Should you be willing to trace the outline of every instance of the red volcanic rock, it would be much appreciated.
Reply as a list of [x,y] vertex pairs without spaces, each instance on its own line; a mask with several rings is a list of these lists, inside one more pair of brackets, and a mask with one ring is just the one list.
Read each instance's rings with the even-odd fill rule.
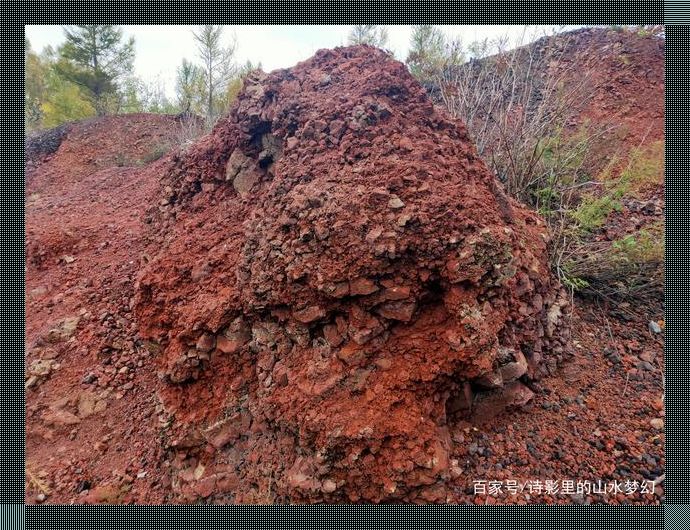
[[326,316],[325,311],[321,307],[317,306],[311,306],[300,310],[294,311],[292,315],[294,319],[302,323],[309,323],[320,319]]
[[368,295],[373,293],[378,290],[378,286],[372,280],[364,278],[360,278],[349,282],[349,291],[351,295]]
[[388,302],[383,304],[376,309],[377,313],[387,319],[407,322],[412,318],[416,305],[414,302],[407,303],[401,302]]
[[[473,147],[464,126],[435,108],[405,66],[378,49],[364,46],[322,51],[291,69],[250,74],[230,114],[219,122],[210,134],[178,156],[161,184],[166,201],[150,211],[151,237],[158,252],[140,273],[135,309],[141,336],[160,345],[159,363],[170,388],[160,393],[180,435],[195,429],[208,433],[205,448],[185,449],[175,457],[181,470],[194,466],[212,476],[218,466],[232,467],[239,476],[231,482],[235,502],[255,502],[259,491],[270,491],[286,502],[444,501],[449,472],[448,412],[471,413],[472,403],[456,407],[459,399],[477,399],[484,409],[524,403],[531,395],[516,378],[538,377],[538,360],[556,360],[568,340],[560,319],[568,306],[548,268],[545,225],[537,215],[507,197]],[[208,496],[216,483],[209,479],[198,494]],[[475,394],[488,380],[495,394]],[[500,373],[514,381],[503,387]]]

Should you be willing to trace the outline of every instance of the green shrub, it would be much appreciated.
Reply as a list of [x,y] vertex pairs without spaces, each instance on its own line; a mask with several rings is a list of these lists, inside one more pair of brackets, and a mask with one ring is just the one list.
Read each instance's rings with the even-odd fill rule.
[[571,217],[582,231],[589,232],[601,227],[612,212],[621,210],[622,206],[621,201],[624,197],[638,197],[646,188],[658,184],[662,179],[664,163],[664,144],[660,140],[642,148],[635,149],[631,152],[627,166],[621,171],[618,177],[610,177],[615,171],[617,159],[613,159],[598,178],[602,181],[603,192],[598,195],[588,194],[583,196],[579,205],[571,211]]
[[154,148],[141,158],[141,163],[144,165],[148,164],[160,159],[167,154],[171,150],[171,146],[167,144],[161,144]]
[[622,206],[620,202],[620,193],[608,194],[598,198],[592,197],[585,198],[579,206],[571,212],[572,217],[582,231],[591,231],[602,226],[611,212],[621,210]]
[[658,301],[663,291],[664,265],[664,229],[663,222],[657,222],[640,231],[636,234],[630,234],[612,242],[596,242],[580,241],[559,269],[559,277],[564,285],[574,291],[610,300],[623,299],[648,299]]
[[635,235],[628,235],[612,243],[612,251],[616,259],[630,263],[644,263],[663,262],[665,247],[664,228],[662,223],[655,223],[649,227],[640,231]]

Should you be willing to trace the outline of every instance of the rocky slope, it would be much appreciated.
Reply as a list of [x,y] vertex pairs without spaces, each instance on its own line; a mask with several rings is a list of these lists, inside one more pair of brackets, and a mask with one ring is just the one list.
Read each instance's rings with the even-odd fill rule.
[[27,410],[26,433],[28,501],[47,495],[51,501],[91,500],[85,496],[106,478],[118,480],[118,486],[109,485],[93,498],[116,503],[126,490],[143,502],[161,502],[166,496],[153,473],[133,484],[125,481],[159,462],[158,428],[151,389],[155,387],[155,373],[147,369],[149,359],[137,338],[137,328],[129,307],[144,248],[144,213],[159,188],[153,176],[164,160],[149,165],[150,174],[142,173],[143,158],[171,146],[177,125],[171,116],[138,115],[101,118],[68,125],[27,142],[26,198],[26,394]]
[[200,429],[216,451],[212,457],[198,456],[186,446],[183,455],[212,474],[218,461],[240,471],[240,484],[248,484],[270,471],[276,493],[290,500],[319,501],[444,500],[450,442],[446,414],[460,410],[475,389],[498,389],[476,400],[477,414],[487,414],[500,399],[527,401],[532,393],[518,378],[536,376],[542,356],[550,356],[552,367],[568,340],[558,326],[568,303],[547,270],[545,225],[537,216],[507,198],[470,143],[464,127],[436,110],[404,66],[377,49],[361,47],[325,51],[291,69],[250,77],[231,114],[212,133],[180,157],[164,183],[164,195],[152,217],[160,251],[141,274],[135,309],[141,334],[159,354],[164,378],[176,387],[164,403],[182,430]]

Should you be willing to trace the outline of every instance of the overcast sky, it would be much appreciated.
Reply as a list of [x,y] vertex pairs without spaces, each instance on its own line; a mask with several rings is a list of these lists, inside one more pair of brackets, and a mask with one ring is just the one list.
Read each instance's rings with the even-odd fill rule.
[[[233,34],[236,38],[238,63],[250,60],[254,63],[260,62],[265,71],[289,67],[313,55],[317,50],[347,44],[347,36],[352,26],[335,25],[331,26],[255,26],[226,26],[225,39],[229,42]],[[136,44],[135,75],[150,83],[160,80],[170,97],[174,94],[175,71],[183,58],[196,60],[196,48],[192,36],[193,26],[137,25],[124,25],[123,30],[124,35],[134,37]],[[506,35],[514,41],[521,40],[526,32],[530,36],[550,30],[554,26],[543,26],[473,25],[469,26],[439,26],[449,37],[462,39],[465,44],[486,38],[492,39]],[[64,41],[63,26],[49,25],[26,26],[26,35],[34,50],[40,51],[48,45],[56,47]],[[389,47],[401,61],[407,56],[412,26],[388,26]]]

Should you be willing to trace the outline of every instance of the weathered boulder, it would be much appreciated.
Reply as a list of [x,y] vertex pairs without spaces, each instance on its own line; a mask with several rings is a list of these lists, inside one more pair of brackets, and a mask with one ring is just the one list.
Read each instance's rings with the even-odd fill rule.
[[[364,46],[322,51],[291,69],[250,74],[229,116],[218,123],[212,133],[180,155],[162,185],[174,189],[175,204],[153,213],[152,236],[158,252],[140,275],[135,310],[141,335],[161,345],[162,400],[175,417],[174,429],[210,432],[204,442],[214,450],[187,449],[178,457],[202,461],[209,477],[216,466],[233,466],[240,478],[232,483],[234,500],[249,502],[266,489],[285,501],[383,501],[444,502],[445,481],[449,476],[449,414],[472,414],[474,400],[482,411],[525,403],[532,395],[519,379],[538,377],[542,358],[556,359],[567,343],[567,331],[561,323],[568,304],[548,270],[545,223],[533,212],[508,198],[478,155],[463,126],[435,108],[405,66],[378,49]],[[208,497],[214,480],[201,488]],[[221,421],[223,429],[209,428]]]

